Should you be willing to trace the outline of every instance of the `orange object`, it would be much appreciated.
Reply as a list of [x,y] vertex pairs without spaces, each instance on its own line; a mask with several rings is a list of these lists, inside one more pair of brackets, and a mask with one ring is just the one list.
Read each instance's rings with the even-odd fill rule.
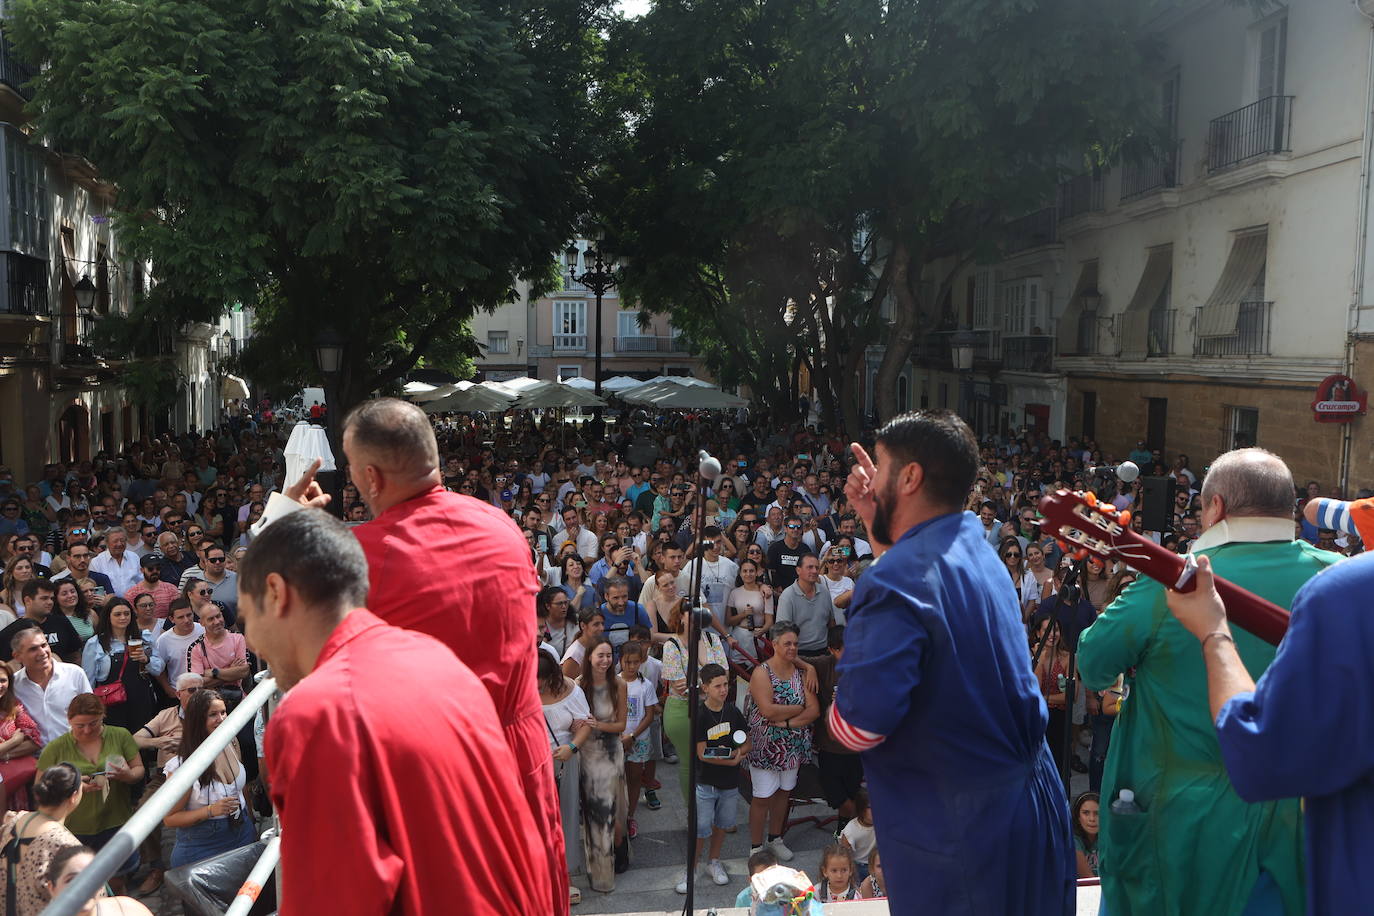
[[1132,516],[1129,510],[1122,510],[1117,519],[1117,522],[1124,527],[1129,526]]

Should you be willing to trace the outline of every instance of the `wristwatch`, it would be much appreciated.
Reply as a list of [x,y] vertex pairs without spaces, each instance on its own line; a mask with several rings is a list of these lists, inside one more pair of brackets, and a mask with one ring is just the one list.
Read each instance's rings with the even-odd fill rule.
[[570,742],[567,746],[570,748],[571,752],[575,754],[580,752],[580,748],[574,743]]
[[219,669],[216,667],[211,669],[211,674],[212,678],[219,680]]

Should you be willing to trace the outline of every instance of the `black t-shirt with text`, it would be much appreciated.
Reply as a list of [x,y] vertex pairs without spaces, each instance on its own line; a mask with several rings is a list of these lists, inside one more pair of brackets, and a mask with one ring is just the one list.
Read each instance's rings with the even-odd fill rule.
[[[747,722],[736,706],[728,702],[718,711],[710,709],[703,701],[698,711],[696,734],[693,741],[693,747],[704,740],[708,747],[716,746],[734,749],[736,745],[733,739],[734,733],[739,730],[747,731]],[[724,789],[739,788],[739,766],[723,766],[714,762],[698,761],[698,779],[703,784]]]
[[[78,662],[84,643],[66,616],[55,609],[41,624],[41,628],[47,635],[50,648],[53,656],[62,661],[69,661],[75,656]],[[0,630],[0,660],[7,662],[12,659],[11,639],[22,629],[35,626],[36,621],[28,618],[21,618]]]
[[789,547],[784,540],[777,540],[768,549],[768,566],[772,573],[772,584],[775,590],[780,591],[794,583],[797,578],[797,567],[803,556],[814,555],[815,551],[803,541],[795,548]]

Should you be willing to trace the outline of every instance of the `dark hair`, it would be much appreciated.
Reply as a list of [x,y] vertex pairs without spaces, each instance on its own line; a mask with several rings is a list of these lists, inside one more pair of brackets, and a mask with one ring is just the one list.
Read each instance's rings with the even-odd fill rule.
[[42,772],[34,782],[32,789],[34,800],[38,805],[52,807],[70,798],[81,789],[81,776],[79,770],[70,762],[59,762]]
[[1086,850],[1091,851],[1096,847],[1097,840],[1086,835],[1081,828],[1079,817],[1082,806],[1088,801],[1098,802],[1100,808],[1100,797],[1098,793],[1092,792],[1084,792],[1073,801],[1071,815],[1073,835],[1082,841]]
[[636,624],[628,628],[628,633],[630,640],[635,641],[649,642],[651,639],[651,631],[649,627],[641,624]]
[[567,567],[569,563],[575,561],[581,565],[583,569],[583,579],[586,580],[588,572],[585,560],[578,553],[574,552],[563,557],[560,561],[559,566],[562,581],[566,586],[568,579]]
[[359,607],[366,603],[368,591],[368,567],[361,545],[344,523],[323,511],[307,509],[295,512],[274,522],[257,535],[238,564],[238,589],[256,600],[264,595],[268,573],[278,573],[291,586],[299,591],[307,605],[319,605],[334,609]]
[[778,860],[776,855],[769,847],[764,847],[753,853],[749,856],[747,864],[750,875],[754,873],[756,869],[770,867],[778,864]]
[[[217,700],[224,701],[218,692],[210,689],[200,689],[192,694],[186,705],[181,738],[178,750],[178,755],[183,763],[197,750],[210,734],[207,721],[212,703]],[[198,779],[198,783],[203,787],[214,781],[219,768],[213,764],[203,772]]]
[[45,591],[55,593],[56,590],[54,584],[50,580],[34,578],[24,583],[21,592],[21,597],[25,599],[35,598],[40,591]]
[[61,848],[53,855],[43,876],[43,880],[50,885],[55,885],[71,860],[79,855],[85,854],[94,855],[94,850],[83,844],[81,845],[69,846]]
[[[578,683],[585,694],[589,709],[594,709],[593,686],[590,675],[591,671],[590,656],[602,644],[609,646],[614,657],[614,647],[608,637],[600,636],[588,647],[584,655],[584,659],[578,679]],[[607,671],[607,684],[613,684],[613,672]]]
[[112,597],[97,609],[97,620],[94,627],[94,634],[103,650],[108,653],[110,649],[110,643],[113,631],[113,626],[111,621],[113,609],[122,606],[128,608],[130,615],[130,622],[126,628],[125,636],[126,642],[129,637],[129,631],[138,632],[136,613],[129,601],[122,597]]
[[539,687],[555,693],[561,691],[564,681],[564,675],[558,660],[547,651],[538,650],[537,681]]
[[709,663],[701,667],[699,671],[699,682],[703,687],[718,677],[726,676],[728,671],[722,666],[715,663]]
[[980,462],[977,442],[966,423],[953,412],[942,409],[928,409],[906,413],[892,419],[878,431],[877,441],[891,453],[899,468],[909,463],[919,464],[923,470],[926,498],[936,506],[961,507],[975,480]]
[[577,615],[577,622],[580,628],[589,624],[596,618],[601,617],[604,622],[605,614],[598,605],[579,611]]
[[827,631],[827,645],[828,649],[843,649],[845,644],[845,625],[831,625]]
[[[641,662],[647,659],[648,655],[647,646],[643,642],[631,640],[621,646],[620,657],[622,661],[628,656],[638,658]],[[644,677],[641,672],[640,677]]]
[[854,810],[858,813],[871,808],[871,803],[868,791],[862,786],[858,788],[853,797]]
[[783,635],[789,633],[799,636],[799,627],[794,623],[790,621],[779,621],[774,623],[769,633],[770,639],[776,642]]
[[549,617],[550,607],[552,603],[557,597],[565,595],[560,586],[546,586],[537,593],[536,600],[537,617],[542,618]]
[[89,715],[103,717],[106,713],[106,708],[102,700],[92,692],[77,693],[68,704],[65,715],[69,719],[74,716]]
[[854,855],[850,849],[838,843],[832,843],[823,848],[820,861],[819,870],[822,876],[821,881],[827,881],[824,874],[827,863],[833,858],[839,857],[849,860],[851,871],[850,878],[851,886],[855,883],[856,873]]

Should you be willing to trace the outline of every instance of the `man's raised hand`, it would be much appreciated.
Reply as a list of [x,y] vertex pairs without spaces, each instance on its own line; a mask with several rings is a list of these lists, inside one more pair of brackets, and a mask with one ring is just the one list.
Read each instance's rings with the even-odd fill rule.
[[283,496],[308,508],[326,508],[331,500],[331,496],[324,492],[316,480],[315,476],[322,463],[322,458],[316,458],[304,472],[299,480],[284,489]]

